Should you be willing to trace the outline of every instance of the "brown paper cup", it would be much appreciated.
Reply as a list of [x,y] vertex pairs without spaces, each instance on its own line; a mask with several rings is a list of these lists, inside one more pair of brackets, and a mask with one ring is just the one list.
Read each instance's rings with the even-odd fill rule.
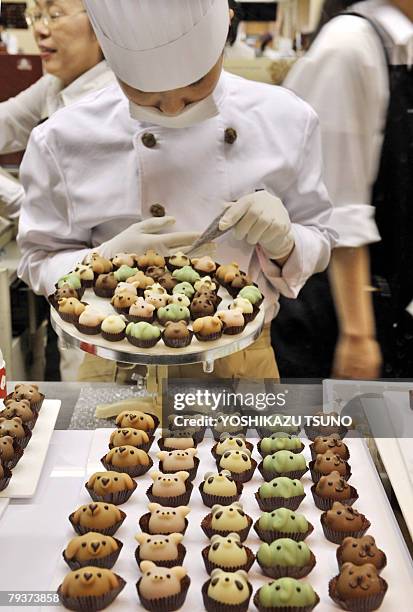
[[194,333],[196,337],[199,342],[208,342],[217,340],[221,338],[222,336],[222,332],[223,331],[212,334],[210,334],[206,336],[204,336],[198,333]]
[[210,598],[207,593],[210,581],[209,579],[202,587],[202,594],[204,606],[207,612],[247,612],[249,607],[249,603],[252,595],[253,589],[250,583],[248,583],[249,589],[249,595],[246,601],[241,604],[236,605],[224,604],[218,602]]
[[[342,545],[341,545],[337,548],[336,555],[339,571],[340,571],[342,566],[344,562],[342,558]],[[377,571],[380,572],[386,567],[387,563],[387,558],[384,552],[382,551],[381,550],[382,553],[380,565],[376,566]],[[371,559],[367,558],[366,557],[365,563],[373,563],[373,565],[375,565]]]
[[137,484],[134,480],[134,485],[133,489],[129,490],[120,491],[112,493],[102,496],[97,495],[93,490],[87,486],[87,483],[85,483],[85,487],[93,501],[111,503],[115,505],[121,505],[127,502],[135,490],[136,490]]
[[102,298],[111,298],[114,296],[115,290],[117,288],[109,289],[104,290],[106,289],[99,288],[94,285],[93,288],[95,295]]
[[22,438],[15,438],[15,443],[20,449],[24,450],[27,446],[32,436],[32,431],[30,431],[24,424],[23,426],[26,435]]
[[90,532],[95,532],[100,533],[103,535],[113,536],[122,525],[126,517],[126,513],[120,510],[122,518],[116,523],[111,526],[102,529],[92,528],[87,527],[77,524],[73,522],[73,513],[69,516],[69,520],[73,527],[75,532],[79,535],[83,535]]
[[104,339],[110,342],[119,342],[125,339],[125,333],[124,331],[116,334],[113,334],[102,331],[101,334],[103,339]]
[[68,609],[81,612],[93,612],[105,609],[113,602],[123,589],[126,583],[120,576],[117,576],[120,585],[115,589],[113,589],[109,592],[101,596],[73,597],[67,597],[62,594],[60,584],[57,591],[61,604]]
[[[198,457],[194,457],[194,467],[192,468],[186,469],[188,468],[183,468],[184,471],[188,472],[189,475],[188,482],[192,482],[195,478],[199,467],[200,461]],[[166,474],[172,474],[177,472],[181,470],[165,470],[163,467],[163,462],[159,460],[159,471]]]
[[309,574],[314,568],[316,564],[316,559],[313,553],[311,552],[310,562],[306,565],[302,567],[290,567],[278,565],[270,567],[261,564],[257,556],[257,562],[261,569],[264,574],[265,575],[273,579],[277,579],[285,577],[293,578],[297,580],[303,578]]
[[164,598],[153,599],[149,600],[141,596],[139,589],[141,578],[136,584],[137,591],[141,603],[144,608],[152,612],[172,612],[180,609],[184,604],[191,581],[189,577],[185,576],[181,581],[181,592],[176,595]]
[[150,317],[145,317],[133,315],[129,314],[129,310],[125,316],[129,322],[135,323],[142,322],[146,322],[152,324],[155,319],[155,316],[153,315]]
[[102,463],[106,470],[111,471],[128,474],[131,478],[136,478],[141,476],[147,473],[153,466],[153,461],[149,456],[149,462],[148,466],[140,465],[132,467],[127,467],[123,468],[114,466],[106,462],[104,455],[101,459],[101,463]]
[[340,546],[346,537],[353,537],[357,538],[363,536],[371,525],[369,520],[363,515],[364,520],[364,524],[361,530],[353,531],[347,531],[343,532],[335,530],[328,526],[325,522],[325,513],[323,513],[320,518],[321,523],[326,539]]
[[[153,561],[157,566],[171,568],[177,566],[182,566],[184,560],[186,555],[186,550],[185,546],[179,543],[177,549],[178,547],[178,557],[173,560],[169,560]],[[135,559],[138,565],[138,567],[143,560],[140,556],[140,546],[138,546],[135,551]]]
[[[310,448],[312,460],[316,460],[317,454],[314,450],[314,443],[313,443],[308,447]],[[345,455],[346,456],[342,458],[346,461],[348,461],[350,457],[350,453],[347,447],[346,448],[347,450]]]
[[82,333],[86,335],[91,335],[89,336],[97,335],[101,333],[101,324],[93,327],[84,325],[77,322],[76,327],[80,333]]
[[388,585],[384,579],[380,577],[380,582],[383,590],[379,593],[368,597],[349,600],[341,599],[336,590],[338,578],[336,575],[329,583],[329,595],[334,602],[342,608],[351,612],[370,612],[379,609],[382,603],[388,588]]
[[234,530],[216,530],[211,527],[212,514],[208,514],[201,522],[201,527],[208,539],[211,539],[213,535],[217,534],[225,537],[232,533],[237,533],[240,537],[241,542],[245,541],[247,538],[253,523],[252,517],[247,516],[248,522],[248,526],[240,531],[235,532]]
[[190,332],[188,336],[183,338],[177,338],[173,339],[169,338],[166,337],[164,331],[162,334],[162,338],[165,345],[170,348],[174,348],[177,349],[186,347],[190,345],[192,341],[194,333],[190,330],[189,329]]
[[356,502],[359,497],[357,491],[354,487],[350,487],[351,493],[350,498],[342,500],[337,500],[330,498],[324,498],[320,496],[316,493],[316,484],[312,484],[311,490],[316,507],[321,510],[326,511],[331,509],[334,502],[339,501],[344,505],[352,505]]
[[308,530],[304,533],[289,533],[280,531],[272,530],[265,530],[259,527],[259,518],[254,524],[254,528],[259,537],[262,541],[270,544],[274,541],[281,538],[288,538],[292,539],[297,542],[303,541],[313,532],[314,528],[312,524],[308,522]]
[[316,594],[317,598],[315,604],[311,606],[292,606],[284,607],[286,606],[278,607],[266,607],[261,605],[259,601],[259,590],[255,592],[254,600],[254,604],[259,612],[310,612],[319,604],[320,600],[319,596]]
[[[216,452],[218,442],[212,447],[211,452],[212,456],[214,457],[215,461],[219,461],[222,455],[218,455]],[[252,454],[254,447],[254,446],[251,442],[245,441],[246,447],[250,452]]]
[[[328,475],[329,474],[324,474],[314,469],[315,464],[315,460],[312,460],[309,464],[310,471],[312,480],[316,484],[318,483],[322,476]],[[344,479],[348,481],[352,475],[351,468],[349,464],[347,464],[346,467],[346,473],[343,477]]]
[[123,546],[122,542],[116,539],[115,539],[118,545],[118,550],[104,557],[97,559],[90,559],[86,561],[69,560],[66,556],[65,550],[62,554],[64,560],[70,568],[72,570],[77,570],[89,566],[110,569],[112,569],[116,562],[119,556]]
[[261,510],[265,512],[271,512],[279,508],[284,507],[288,509],[293,511],[297,510],[300,505],[304,499],[306,495],[295,496],[290,498],[285,498],[278,496],[270,498],[262,499],[257,491],[255,494],[255,498]]
[[190,498],[192,493],[193,487],[192,483],[187,482],[186,493],[179,496],[171,497],[160,497],[152,495],[152,485],[147,489],[146,494],[150,502],[158,503],[164,506],[171,507],[188,506]]
[[3,467],[4,474],[2,478],[0,478],[0,491],[2,491],[6,489],[9,484],[12,474],[11,470],[8,467],[4,466]]
[[[140,519],[139,520],[139,525],[142,532],[151,534],[152,535],[169,535],[173,533],[177,531],[158,532],[154,532],[150,531],[149,527],[149,523],[151,515],[150,513],[145,513],[147,514],[142,515]],[[187,529],[189,524],[187,519],[185,519],[185,527],[182,531],[178,532],[183,534],[181,535],[184,535]]]
[[211,562],[208,558],[209,551],[211,547],[208,546],[202,550],[202,555],[206,570],[209,575],[211,574],[214,569],[221,569],[228,572],[235,572],[239,570],[243,570],[249,572],[255,560],[255,556],[250,548],[244,546],[247,554],[247,562],[243,565],[239,566],[235,566],[225,567]]
[[[277,451],[270,452],[266,452],[268,453],[263,452],[261,448],[261,444],[262,440],[260,440],[257,445],[257,448],[259,453],[263,459],[267,456],[272,454],[274,454],[272,453]],[[292,452],[294,454],[299,454],[304,450],[305,446],[301,441],[301,448],[299,449],[289,451]]]
[[146,349],[153,348],[160,341],[161,337],[161,335],[157,338],[149,340],[141,340],[133,337],[129,335],[125,335],[129,343],[136,347]]
[[212,508],[213,505],[218,504],[226,506],[231,504],[239,500],[241,496],[243,490],[243,486],[241,482],[236,482],[237,490],[237,495],[232,496],[228,497],[222,497],[214,495],[204,493],[203,489],[204,485],[204,482],[200,482],[199,489],[202,500],[205,506]]
[[262,460],[258,466],[258,468],[265,481],[268,482],[278,477],[287,477],[291,479],[295,479],[300,480],[308,470],[308,466],[303,470],[295,470],[290,472],[286,472],[282,473],[269,471],[269,470],[264,468]]

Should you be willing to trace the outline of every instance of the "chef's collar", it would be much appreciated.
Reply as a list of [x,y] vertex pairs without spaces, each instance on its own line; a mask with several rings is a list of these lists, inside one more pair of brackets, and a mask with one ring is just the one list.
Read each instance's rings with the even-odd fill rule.
[[410,68],[413,63],[413,22],[396,7],[385,0],[380,0],[375,12],[375,16],[377,20],[390,36],[394,44],[397,48],[396,52],[399,59],[397,63],[406,63]]

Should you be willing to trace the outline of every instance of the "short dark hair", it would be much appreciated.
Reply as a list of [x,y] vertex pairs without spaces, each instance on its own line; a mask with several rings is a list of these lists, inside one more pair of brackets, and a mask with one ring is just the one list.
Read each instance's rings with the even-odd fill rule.
[[243,10],[240,2],[233,0],[229,0],[229,8],[234,11],[234,16],[231,23],[228,34],[227,43],[232,46],[236,41],[237,38],[239,25],[242,20],[243,14]]

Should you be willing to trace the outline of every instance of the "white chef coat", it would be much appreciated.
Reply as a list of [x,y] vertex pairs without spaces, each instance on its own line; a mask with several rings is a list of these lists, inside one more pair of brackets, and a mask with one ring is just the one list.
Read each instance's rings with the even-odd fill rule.
[[[52,75],[47,74],[18,95],[0,104],[0,154],[12,153],[25,150],[31,133],[41,120],[49,117],[60,108],[67,106],[79,100],[91,92],[102,89],[114,81],[114,75],[107,65],[106,61],[102,61],[64,88],[60,79]],[[4,175],[0,175],[0,199],[5,203],[7,214],[11,217],[18,217],[21,202],[24,195],[23,186],[9,179]]]
[[[163,204],[167,214],[176,217],[175,231],[202,231],[222,211],[223,203],[262,188],[282,198],[291,216],[296,244],[294,251],[281,271],[261,250],[236,240],[231,231],[217,241],[217,261],[228,262],[236,261],[258,281],[265,294],[270,297],[268,313],[273,314],[278,292],[294,298],[310,275],[325,268],[328,263],[332,236],[327,226],[331,205],[322,178],[321,147],[317,117],[309,106],[285,89],[246,80],[224,72],[213,94],[220,114],[191,128],[173,129],[138,122],[130,118],[128,101],[116,84],[54,115],[50,120],[33,131],[22,167],[21,177],[27,194],[22,210],[18,240],[23,255],[18,274],[37,292],[47,294],[51,292],[57,279],[85,257],[92,248],[113,237],[134,222],[151,216],[150,207],[156,203]],[[141,138],[146,131],[152,133],[158,142],[154,148],[146,148]],[[237,131],[238,137],[234,144],[227,144],[224,139],[225,129],[231,127]],[[272,282],[270,287],[261,272]]]
[[[324,178],[333,206],[331,223],[339,235],[338,246],[355,247],[379,241],[380,237],[374,218],[375,211],[371,203],[372,188],[377,177],[389,99],[388,69],[382,43],[373,27],[363,18],[342,15],[335,18],[325,26],[306,55],[294,65],[283,84],[294,91],[311,105],[319,116],[322,135],[324,164]],[[373,0],[369,3],[374,6],[374,14],[380,24],[390,35],[394,44],[390,59],[393,64],[411,65],[413,60],[413,23],[400,11],[385,0]]]

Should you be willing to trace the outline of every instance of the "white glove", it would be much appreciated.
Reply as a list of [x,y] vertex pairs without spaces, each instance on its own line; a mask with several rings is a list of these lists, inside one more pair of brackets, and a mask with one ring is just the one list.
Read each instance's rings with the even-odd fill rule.
[[291,227],[291,223],[288,212],[280,199],[264,191],[259,191],[241,198],[236,202],[226,204],[228,209],[219,223],[219,228],[222,232],[233,225],[236,239],[245,241],[251,245],[259,244],[264,248],[271,259],[282,259],[290,254],[294,246],[294,239]]
[[171,226],[175,223],[175,218],[166,216],[165,217],[151,218],[134,224],[110,240],[102,244],[95,250],[100,253],[103,257],[110,258],[119,253],[143,253],[150,249],[154,249],[159,253],[163,255],[169,255],[171,250],[174,252],[188,250],[199,236],[199,233],[191,232],[180,232],[159,234],[161,231]]

